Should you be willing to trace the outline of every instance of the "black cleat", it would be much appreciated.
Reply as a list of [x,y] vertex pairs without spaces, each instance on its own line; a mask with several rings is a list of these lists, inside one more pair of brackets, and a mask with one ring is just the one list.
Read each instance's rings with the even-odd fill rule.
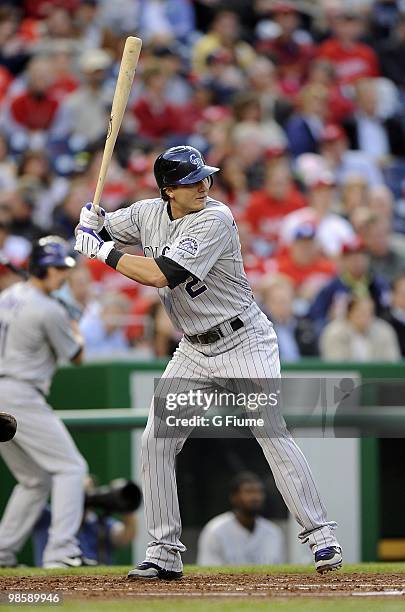
[[153,579],[168,580],[177,580],[182,578],[183,572],[178,572],[161,568],[157,565],[148,561],[144,561],[136,566],[137,567],[130,571],[127,576],[130,579],[145,579],[149,580]]
[[339,569],[342,567],[342,551],[340,547],[332,547],[334,546],[317,551],[315,554],[315,568],[319,573],[323,573]]

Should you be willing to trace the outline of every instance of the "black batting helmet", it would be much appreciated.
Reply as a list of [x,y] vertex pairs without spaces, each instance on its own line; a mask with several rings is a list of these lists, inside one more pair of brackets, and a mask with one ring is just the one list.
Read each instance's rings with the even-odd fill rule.
[[201,153],[195,148],[191,146],[176,146],[168,149],[158,156],[154,165],[154,173],[157,184],[160,190],[166,187],[178,185],[187,185],[199,182],[217,172],[219,168],[206,165],[205,161]]
[[47,267],[67,268],[71,268],[75,266],[75,260],[69,254],[69,247],[65,240],[57,236],[51,236],[42,237],[34,243],[29,261],[29,273],[34,276],[41,278],[46,276]]

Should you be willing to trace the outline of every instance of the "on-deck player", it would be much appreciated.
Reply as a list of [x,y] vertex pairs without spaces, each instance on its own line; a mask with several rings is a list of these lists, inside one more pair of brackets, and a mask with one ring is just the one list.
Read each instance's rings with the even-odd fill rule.
[[0,454],[18,482],[8,502],[0,524],[0,567],[17,565],[16,555],[23,545],[47,502],[50,492],[52,518],[48,541],[43,558],[45,567],[75,567],[86,564],[75,537],[82,520],[84,496],[84,482],[87,466],[64,425],[48,405],[46,398],[58,359],[80,364],[83,346],[81,337],[69,318],[65,309],[50,294],[61,286],[67,278],[68,269],[76,263],[69,257],[66,242],[56,236],[47,236],[34,244],[29,264],[30,278],[25,282],[18,282],[2,292],[0,298],[0,406],[16,417],[18,424],[17,432],[13,439],[0,445]]
[[[103,210],[98,216],[90,203],[82,208],[75,249],[88,257],[97,258],[126,276],[146,285],[155,286],[172,322],[185,333],[161,380],[168,380],[167,389],[179,392],[179,380],[211,381],[215,379],[279,379],[280,373],[277,338],[272,325],[256,304],[244,271],[237,228],[230,209],[222,203],[208,197],[212,176],[219,168],[207,166],[199,151],[190,146],[179,146],[167,150],[157,158],[153,169],[161,197],[137,202],[130,207],[106,214]],[[175,437],[166,438],[155,434],[154,428],[156,417],[152,406],[142,441],[142,467],[144,500],[148,531],[152,539],[147,548],[145,561],[129,572],[128,578],[149,578],[176,579],[182,576],[181,552],[186,550],[181,541],[181,524],[175,476],[175,458],[193,428],[181,429]],[[268,428],[265,433],[251,429],[261,446],[288,508],[302,528],[298,538],[308,543],[315,557],[316,570],[321,571],[342,567],[341,549],[333,533],[337,523],[328,521],[309,467],[303,455],[286,429],[283,417],[276,406],[267,417]],[[142,245],[145,257],[125,254],[115,248],[114,241],[126,245]]]

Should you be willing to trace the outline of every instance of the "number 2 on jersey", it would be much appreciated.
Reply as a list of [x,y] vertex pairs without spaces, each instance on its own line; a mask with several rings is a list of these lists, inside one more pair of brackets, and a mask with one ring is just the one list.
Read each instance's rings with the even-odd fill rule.
[[[185,288],[190,297],[193,299],[195,298],[207,290],[207,286],[204,284],[200,284],[202,282],[195,278],[193,278],[193,279],[187,282],[185,286]],[[197,287],[196,287],[199,283],[200,285],[201,286]]]

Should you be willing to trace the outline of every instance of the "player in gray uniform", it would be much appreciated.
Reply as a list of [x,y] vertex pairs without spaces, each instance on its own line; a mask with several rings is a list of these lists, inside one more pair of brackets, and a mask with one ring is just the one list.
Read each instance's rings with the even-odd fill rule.
[[[98,216],[90,204],[82,209],[75,249],[89,257],[96,257],[128,277],[146,285],[155,286],[171,321],[185,333],[160,382],[167,380],[166,390],[178,392],[188,388],[192,380],[209,382],[218,379],[272,380],[280,378],[280,369],[277,338],[272,325],[256,304],[244,271],[237,229],[230,208],[208,196],[212,175],[219,169],[206,165],[199,151],[192,147],[180,146],[167,150],[156,159],[154,170],[161,197],[137,202],[125,209],[106,214],[102,210]],[[181,553],[186,550],[181,541],[181,524],[175,477],[175,458],[193,428],[181,428],[175,436],[162,436],[153,406],[142,439],[142,467],[145,508],[148,530],[152,538],[146,553],[146,560],[129,573],[129,578],[153,578],[174,579],[182,577]],[[267,431],[252,430],[261,446],[288,508],[302,528],[299,537],[303,542],[308,542],[315,556],[315,565],[318,572],[339,568],[342,563],[341,549],[333,533],[337,523],[328,521],[308,464],[287,430],[279,408],[275,407],[266,414]],[[115,247],[114,241],[122,245],[142,245],[145,257],[124,254]],[[191,409],[188,405],[184,412],[189,418]]]
[[65,282],[70,267],[75,265],[74,259],[68,256],[67,244],[60,237],[48,236],[39,240],[33,247],[29,266],[30,278],[25,282],[18,282],[0,294],[0,385],[1,409],[6,409],[18,420],[17,432],[13,440],[0,445],[0,454],[18,482],[9,500],[0,524],[0,566],[15,566],[17,561],[16,556],[31,532],[51,493],[52,517],[49,540],[44,555],[44,567],[74,567],[85,564],[75,536],[80,526],[83,512],[84,484],[87,466],[64,425],[47,403],[46,398],[58,359],[80,364],[83,346],[81,337],[69,318],[65,309],[50,294]]

